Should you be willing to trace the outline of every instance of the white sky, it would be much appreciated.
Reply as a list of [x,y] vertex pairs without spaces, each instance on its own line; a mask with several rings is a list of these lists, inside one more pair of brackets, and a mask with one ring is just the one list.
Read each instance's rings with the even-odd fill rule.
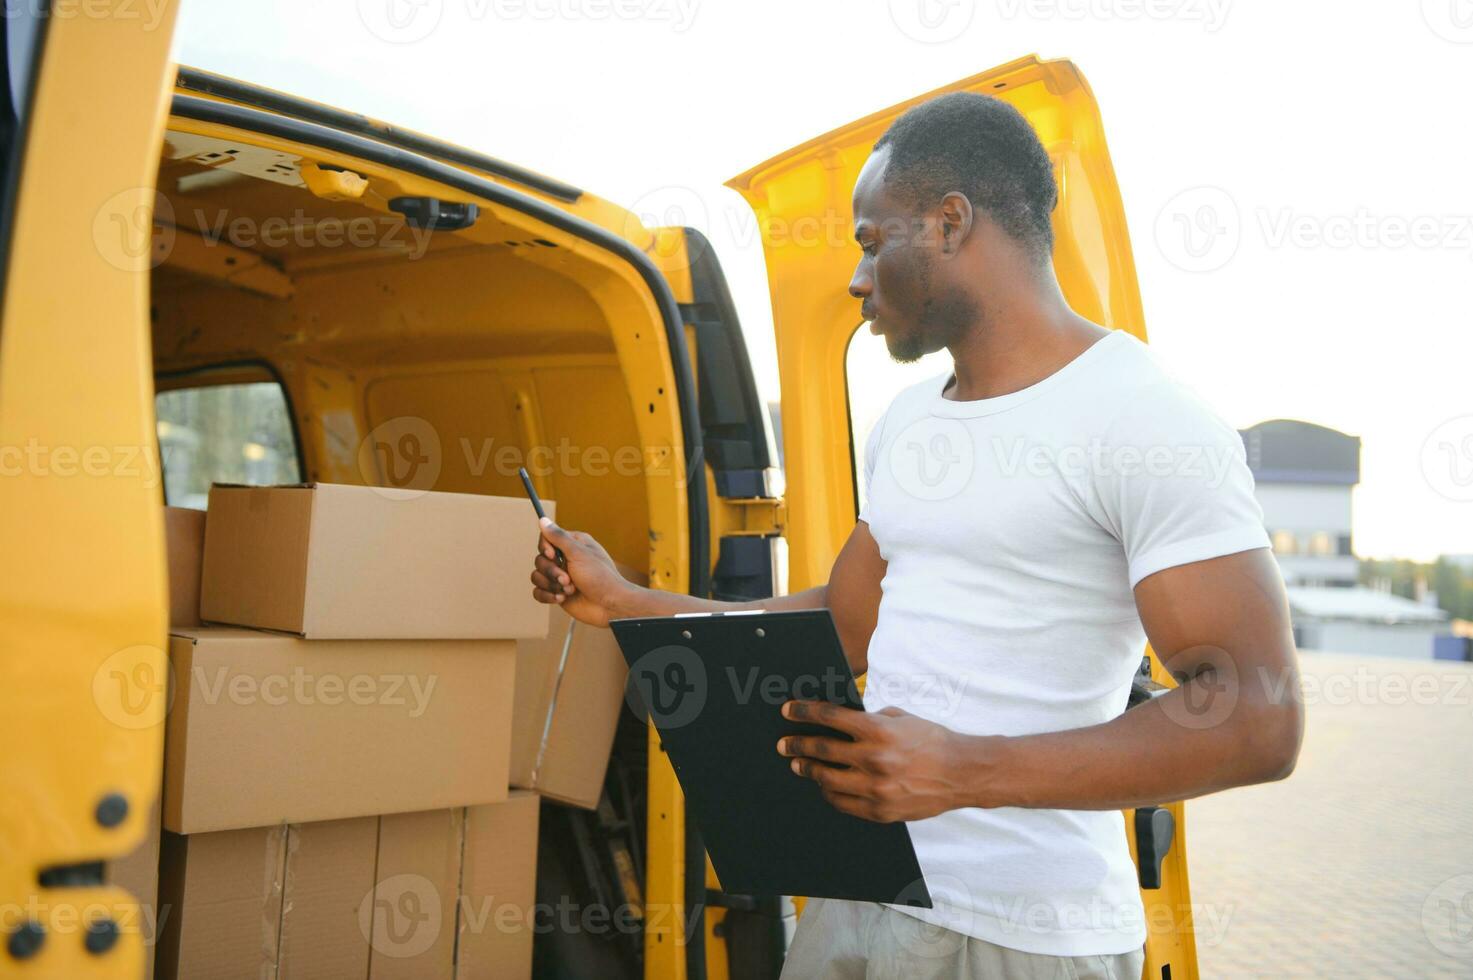
[[1071,58],[1085,71],[1100,105],[1131,229],[1151,339],[1178,373],[1239,428],[1275,417],[1304,418],[1363,438],[1363,480],[1354,501],[1357,551],[1368,556],[1473,552],[1473,33],[1471,0],[1405,0],[1381,4],[1253,0],[242,0],[184,0],[176,47],[178,60],[401,124],[573,182],[614,201],[705,228],[731,281],[763,394],[778,395],[764,267],[751,213],[723,181],[774,153],[858,116],[1024,54]]

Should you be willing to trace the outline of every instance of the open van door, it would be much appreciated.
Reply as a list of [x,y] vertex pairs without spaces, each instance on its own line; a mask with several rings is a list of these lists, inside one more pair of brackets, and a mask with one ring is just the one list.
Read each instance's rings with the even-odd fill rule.
[[[1145,341],[1143,315],[1124,215],[1095,100],[1079,70],[1068,61],[1025,58],[965,79],[865,117],[773,157],[728,182],[753,206],[763,236],[780,371],[790,586],[795,592],[824,582],[858,515],[857,451],[866,433],[852,433],[846,359],[860,322],[859,306],[846,290],[860,253],[852,237],[851,190],[872,146],[894,119],[910,106],[947,92],[968,91],[995,96],[1010,102],[1030,120],[1054,161],[1061,196],[1053,217],[1056,242],[1054,262],[1066,299],[1078,313],[1106,327],[1127,330]],[[1180,979],[1197,977],[1181,803],[1161,802],[1175,822],[1175,839],[1159,868],[1142,869],[1143,895],[1149,929],[1144,976]],[[1140,821],[1127,812],[1126,822],[1133,849],[1137,843],[1136,826],[1161,828],[1167,817]],[[1156,680],[1172,683],[1152,658]]]
[[144,911],[123,889],[106,886],[106,862],[128,854],[145,839],[158,787],[168,686],[164,648],[167,613],[162,504],[154,426],[148,292],[153,188],[171,80],[169,50],[177,4],[8,4],[2,26],[5,56],[0,241],[5,279],[0,337],[0,523],[6,565],[0,595],[0,740],[7,747],[0,771],[5,796],[0,828],[0,976],[136,978],[144,968]]

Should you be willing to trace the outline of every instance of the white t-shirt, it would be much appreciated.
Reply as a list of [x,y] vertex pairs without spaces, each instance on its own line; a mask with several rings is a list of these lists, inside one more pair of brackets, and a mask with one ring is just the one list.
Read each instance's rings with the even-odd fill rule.
[[[909,387],[899,394],[867,439],[865,505],[861,513],[888,564],[876,626],[869,647],[864,703],[870,712],[893,705],[966,734],[1023,735],[1084,728],[1121,715],[1146,644],[1131,591],[1140,580],[1167,567],[1269,546],[1240,435],[1168,377],[1144,343],[1117,330],[1050,377],[1016,393],[964,403],[941,397],[950,374]],[[895,909],[1002,946],[1055,956],[1109,955],[1140,948],[1147,933],[1121,812],[969,807],[908,824],[935,909]]]

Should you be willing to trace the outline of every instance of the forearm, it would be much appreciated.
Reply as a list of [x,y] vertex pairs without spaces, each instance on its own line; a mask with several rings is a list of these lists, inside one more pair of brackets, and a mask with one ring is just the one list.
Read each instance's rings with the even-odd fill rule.
[[727,602],[642,587],[631,584],[627,590],[610,603],[612,618],[668,616],[685,613],[712,613],[762,609],[774,611],[821,608],[826,605],[827,586],[818,586],[795,594],[741,602]]
[[961,736],[959,788],[963,797],[958,806],[1009,806],[1063,809],[1119,809],[1191,798],[1233,787],[1284,778],[1293,767],[1303,722],[1298,702],[1292,695],[1279,699],[1244,691],[1220,722],[1190,707],[1204,703],[1202,691],[1187,689],[1201,680],[1192,681],[1107,723],[1079,730],[1020,737]]

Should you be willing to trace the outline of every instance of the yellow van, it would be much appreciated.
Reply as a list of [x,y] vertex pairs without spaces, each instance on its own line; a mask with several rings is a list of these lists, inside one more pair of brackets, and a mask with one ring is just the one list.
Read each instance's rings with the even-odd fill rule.
[[[580,188],[390,125],[168,62],[174,4],[160,23],[76,4],[71,16],[36,17],[29,4],[7,12],[3,248],[6,277],[0,333],[0,537],[8,554],[0,604],[2,654],[0,860],[0,976],[136,977],[144,954],[137,932],[94,954],[76,929],[38,947],[16,939],[28,914],[54,925],[88,904],[128,901],[102,880],[99,863],[138,844],[160,770],[162,726],[120,727],[100,711],[99,665],[122,654],[140,679],[163,676],[167,609],[161,495],[186,504],[212,481],[382,483],[498,495],[520,494],[515,465],[527,461],[563,524],[587,530],[659,588],[739,598],[822,583],[857,514],[845,357],[860,320],[846,287],[858,253],[848,235],[851,186],[871,144],[908,102],[857,120],[753,167],[729,182],[752,206],[763,234],[781,376],[785,489],[730,294],[710,244],[689,227],[646,228],[631,213]],[[563,976],[715,979],[777,976],[791,923],[791,900],[721,892],[654,731],[627,718],[609,767],[624,789],[543,836],[558,858],[539,893],[674,912],[623,936],[538,935],[538,963]],[[1058,274],[1073,308],[1096,322],[1145,337],[1141,306],[1119,195],[1091,91],[1072,63],[1025,58],[946,86],[1000,96],[1027,114],[1057,163],[1062,198],[1054,217]],[[1123,814],[1131,836],[1159,854],[1141,861],[1150,936],[1145,976],[1189,980],[1197,975],[1180,804]],[[614,868],[612,841],[637,860]]]

